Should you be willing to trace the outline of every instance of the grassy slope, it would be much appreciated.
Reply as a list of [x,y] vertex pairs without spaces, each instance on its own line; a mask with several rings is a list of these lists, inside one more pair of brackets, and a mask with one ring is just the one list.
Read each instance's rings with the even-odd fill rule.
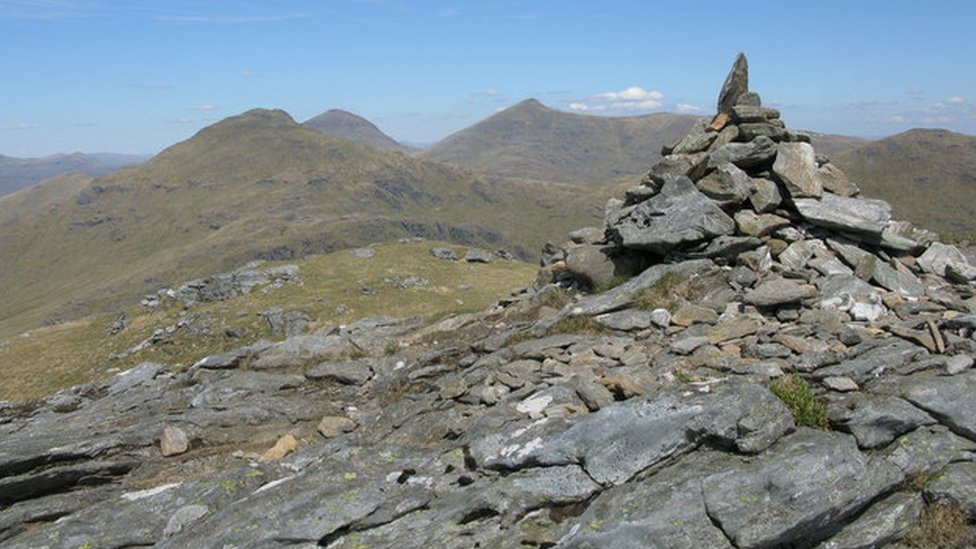
[[57,180],[0,199],[0,338],[5,338],[53,319],[70,318],[128,303],[145,292],[183,280],[230,269],[256,257],[297,257],[415,234],[466,243],[536,252],[546,239],[561,239],[568,230],[601,216],[603,198],[594,199],[591,189],[541,182],[501,180],[333,139],[295,123],[285,112],[255,110],[208,127],[189,140],[169,148],[146,164],[121,170],[90,182],[74,178]]
[[617,176],[642,174],[659,158],[662,145],[671,142],[688,132],[697,117],[664,113],[635,117],[606,117],[568,113],[548,108],[534,100],[526,100],[479,123],[455,133],[421,153],[422,158],[472,167],[505,176],[582,183],[606,180]]
[[[430,320],[452,314],[482,310],[511,289],[528,285],[535,275],[536,267],[527,263],[497,260],[487,265],[434,259],[428,252],[437,242],[375,245],[376,256],[362,259],[343,251],[292,262],[300,267],[301,285],[289,285],[266,292],[258,288],[248,295],[221,302],[198,304],[181,316],[182,308],[175,306],[151,312],[141,307],[127,307],[128,328],[113,336],[106,335],[106,327],[116,318],[116,314],[97,315],[54,326],[43,327],[0,343],[0,360],[5,381],[0,386],[0,399],[22,400],[42,396],[60,388],[100,378],[148,359],[177,367],[190,365],[200,358],[249,344],[262,337],[272,339],[264,322],[256,313],[275,307],[305,312],[313,319],[311,330],[326,328],[365,317],[384,315],[399,317],[422,316]],[[108,360],[109,355],[122,352],[150,336],[156,329],[163,328],[188,317],[205,317],[218,328],[216,336],[189,336],[177,330],[171,343],[157,345],[121,360]],[[427,287],[397,289],[383,282],[386,277],[406,277],[411,275],[423,277],[431,281]],[[375,288],[376,294],[363,294],[361,287]],[[226,329],[237,331],[238,337],[226,337]],[[38,365],[43,365],[45,375],[36,375]],[[269,262],[261,268],[285,262]],[[465,250],[454,247],[461,255]]]
[[916,129],[833,155],[833,161],[859,184],[864,194],[885,199],[892,204],[896,218],[909,220],[921,226],[946,233],[971,233],[976,231],[976,138],[943,130],[928,130]]

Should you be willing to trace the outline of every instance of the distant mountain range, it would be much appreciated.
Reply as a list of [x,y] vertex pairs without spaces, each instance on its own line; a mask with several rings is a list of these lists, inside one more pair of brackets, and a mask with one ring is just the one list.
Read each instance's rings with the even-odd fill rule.
[[328,136],[355,142],[375,149],[408,152],[410,148],[401,144],[381,131],[376,125],[361,116],[339,109],[332,109],[304,122],[303,125],[314,129]]
[[75,175],[52,179],[0,199],[0,340],[44,321],[56,321],[127,302],[162,285],[235,268],[252,259],[287,259],[403,237],[418,236],[511,251],[526,259],[536,254],[546,239],[558,239],[577,224],[597,221],[605,197],[573,185],[503,179],[332,138],[297,123],[285,112],[258,109],[224,120],[169,148],[144,164],[123,168],[100,178]]
[[642,173],[659,158],[662,146],[684,135],[699,117],[665,113],[631,117],[607,117],[569,113],[547,107],[535,99],[528,99],[447,137],[419,154],[424,159],[461,165],[505,176],[569,182],[596,182],[619,176]]
[[145,161],[149,155],[131,155],[108,153],[97,153],[93,154],[75,153],[73,154],[60,154],[38,158],[17,158],[0,155],[0,196],[6,195],[52,177],[74,172],[81,172],[96,176],[103,175],[121,167]]

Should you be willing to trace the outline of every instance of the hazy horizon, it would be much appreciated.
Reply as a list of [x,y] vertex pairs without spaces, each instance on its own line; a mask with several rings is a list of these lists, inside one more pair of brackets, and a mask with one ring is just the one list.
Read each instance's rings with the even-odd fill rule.
[[719,86],[737,52],[743,51],[750,57],[752,86],[768,105],[779,107],[792,128],[863,137],[887,136],[920,126],[976,134],[976,74],[959,69],[969,64],[968,26],[976,14],[976,4],[965,2],[844,2],[833,0],[805,6],[761,0],[735,12],[716,0],[685,6],[632,1],[567,3],[556,0],[477,2],[438,0],[233,1],[204,4],[180,0],[150,6],[134,0],[6,0],[0,3],[0,44],[10,53],[0,111],[0,154],[16,157],[39,157],[79,151],[152,155],[221,119],[258,107],[284,109],[300,122],[335,107],[366,117],[397,141],[429,144],[531,96],[558,110],[599,115],[634,115],[665,112],[711,115]]

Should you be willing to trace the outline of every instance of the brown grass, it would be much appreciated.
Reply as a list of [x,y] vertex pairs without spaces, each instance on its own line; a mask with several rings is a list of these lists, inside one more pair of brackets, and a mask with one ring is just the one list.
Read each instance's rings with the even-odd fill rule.
[[967,514],[958,505],[950,504],[934,504],[926,508],[918,525],[909,532],[905,539],[910,546],[922,549],[957,549],[972,548],[976,538],[976,530],[970,522]]

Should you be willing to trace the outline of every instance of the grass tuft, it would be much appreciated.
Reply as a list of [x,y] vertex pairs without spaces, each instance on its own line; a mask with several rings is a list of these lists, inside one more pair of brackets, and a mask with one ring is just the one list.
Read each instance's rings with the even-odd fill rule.
[[561,334],[587,334],[598,335],[608,333],[608,329],[589,316],[575,316],[562,319],[549,328],[548,335]]
[[774,380],[770,385],[770,389],[791,411],[798,424],[826,431],[829,427],[829,422],[825,406],[814,394],[809,384],[796,374],[789,374]]
[[976,540],[976,529],[970,522],[967,513],[956,504],[936,504],[927,506],[918,524],[909,531],[905,539],[909,546],[920,548],[955,548],[972,547],[971,543]]
[[672,310],[679,304],[677,292],[679,286],[688,280],[681,273],[669,272],[661,276],[657,283],[652,286],[641,291],[635,296],[635,306],[640,309],[645,310],[663,309]]

